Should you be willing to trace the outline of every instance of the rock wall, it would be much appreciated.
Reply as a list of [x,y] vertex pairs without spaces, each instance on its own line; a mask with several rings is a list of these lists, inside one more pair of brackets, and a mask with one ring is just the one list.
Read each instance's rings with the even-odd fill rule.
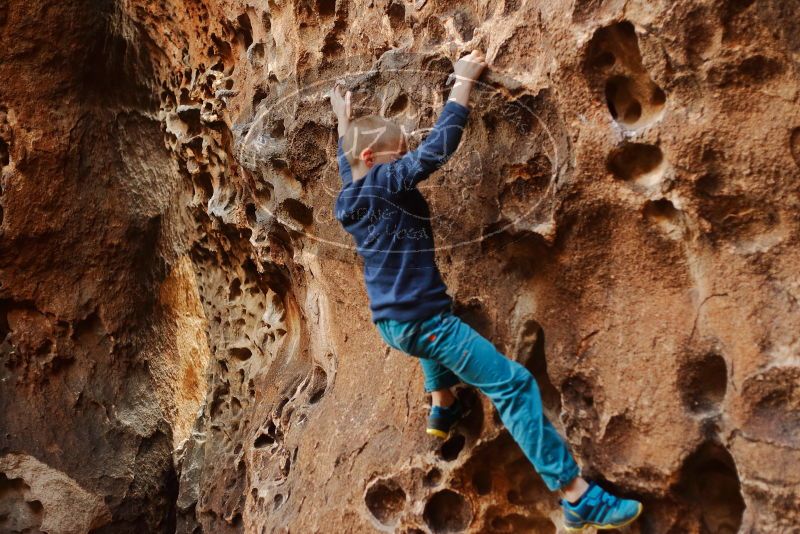
[[462,316],[537,376],[549,416],[563,430],[587,476],[645,502],[646,512],[632,532],[800,532],[800,321],[798,311],[800,132],[798,4],[773,0],[623,2],[619,0],[456,2],[383,0],[311,1],[0,0],[0,407],[0,530],[6,532],[558,532],[559,507],[500,424],[491,405],[467,387],[458,392],[472,410],[448,442],[438,443],[422,432],[427,409],[418,362],[385,347],[370,321],[359,261],[330,210],[340,183],[335,164],[335,124],[323,93],[339,78],[354,91],[356,113],[381,113],[399,121],[417,141],[432,124],[444,100],[451,63],[472,47],[484,48],[492,66],[475,93],[467,132],[456,156],[422,188],[432,207],[440,267]]

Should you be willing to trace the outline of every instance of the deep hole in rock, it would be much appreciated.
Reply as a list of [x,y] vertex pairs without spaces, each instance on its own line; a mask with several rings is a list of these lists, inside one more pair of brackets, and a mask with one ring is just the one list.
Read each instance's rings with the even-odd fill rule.
[[375,482],[366,490],[365,501],[367,507],[373,516],[382,524],[388,526],[394,526],[403,510],[406,502],[406,493],[398,484],[394,479],[382,479]]
[[[190,135],[196,135],[200,133],[202,129],[201,120],[201,109],[197,106],[180,105],[177,110],[177,114],[181,121],[187,125],[187,133]],[[195,151],[200,153],[200,150]]]
[[619,179],[627,181],[632,181],[645,186],[652,186],[659,182],[663,173],[662,169],[664,161],[662,152],[657,146],[640,143],[627,143],[612,152],[609,156],[607,163],[608,170]]
[[259,86],[255,89],[252,100],[252,105],[254,108],[270,94],[267,88]]
[[633,92],[634,81],[629,78],[624,76],[616,76],[609,79],[606,84],[605,94],[608,107],[613,119],[625,125],[633,125],[642,117],[642,104],[636,97]]
[[560,393],[551,382],[547,369],[547,363],[545,353],[545,339],[543,330],[539,324],[531,319],[523,324],[520,336],[520,361],[533,375],[539,387],[543,404],[547,412],[558,415],[561,405]]
[[9,146],[4,140],[0,139],[0,168],[7,166],[10,162]]
[[212,176],[207,172],[201,172],[193,176],[193,182],[196,188],[202,191],[205,199],[210,199],[213,195],[214,191],[212,181]]
[[391,2],[387,8],[386,12],[389,18],[392,29],[397,30],[402,27],[405,19],[405,7],[401,1],[396,0]]
[[[588,45],[586,64],[590,68],[600,68],[609,66],[609,55],[614,58],[614,63],[619,61],[625,65],[628,70],[639,70],[641,66],[641,57],[634,25],[628,21],[623,21],[598,29]],[[584,0],[580,3],[586,4],[587,0]],[[588,0],[591,2],[596,0]]]
[[[660,117],[666,102],[666,93],[652,79],[642,64],[642,59],[634,26],[629,21],[623,21],[596,31],[587,49],[586,69],[587,75],[594,83],[603,84],[606,103],[613,119],[626,128],[636,128],[649,125]],[[613,74],[610,78],[600,81],[607,74]]]
[[460,403],[466,412],[459,424],[460,429],[470,436],[478,436],[481,432],[483,428],[484,418],[483,405],[477,391],[472,388],[459,388],[456,393]]
[[283,119],[277,119],[274,123],[270,129],[271,136],[277,139],[281,139],[285,137],[285,123]]
[[256,448],[262,448],[266,447],[275,443],[275,441],[273,437],[266,433],[261,433],[254,441],[253,446]]
[[257,222],[256,207],[254,203],[247,203],[245,207],[245,215],[249,225],[254,226]]
[[470,504],[464,496],[446,488],[434,494],[425,505],[422,518],[434,534],[460,532],[464,531],[472,521],[472,509]]
[[682,232],[683,212],[677,209],[671,201],[667,199],[659,199],[657,200],[648,200],[643,207],[642,213],[645,220],[649,223],[657,226],[669,236],[673,238],[679,238]]
[[246,12],[237,17],[237,21],[239,25],[239,28],[237,32],[237,38],[242,42],[245,49],[249,48],[253,42],[253,35],[252,26],[249,15]]
[[288,198],[282,202],[280,207],[282,211],[292,219],[303,226],[307,226],[313,224],[313,213],[312,208],[295,199]]
[[423,482],[426,487],[430,487],[437,486],[441,481],[442,477],[442,473],[440,469],[433,467],[426,473]]
[[683,402],[692,412],[706,412],[712,410],[716,410],[724,399],[727,387],[727,366],[723,357],[717,354],[710,353],[697,360],[689,361],[683,364],[680,369],[677,382],[681,390]]
[[407,95],[401,93],[392,103],[387,110],[387,116],[391,117],[399,114],[403,112],[408,106],[409,101]]
[[647,201],[642,212],[646,219],[657,222],[660,221],[673,221],[680,217],[680,212],[669,199],[660,199],[653,201]]
[[323,17],[327,17],[331,16],[335,14],[336,4],[336,0],[317,0],[317,11],[319,15]]
[[264,59],[265,55],[265,44],[260,42],[258,43],[254,43],[248,50],[251,60],[256,63],[260,63]]
[[233,279],[230,285],[229,290],[228,300],[231,301],[236,299],[242,295],[241,286],[241,281],[238,277]]
[[736,534],[741,526],[745,504],[741,494],[741,487],[734,461],[729,452],[719,443],[709,441],[702,444],[685,462],[682,468],[680,480],[676,488],[677,492],[694,508],[698,509],[704,532],[719,534]]
[[492,488],[492,478],[491,473],[488,469],[478,468],[473,474],[471,480],[476,492],[480,495],[486,495],[490,493]]
[[252,355],[251,350],[245,347],[230,347],[229,350],[230,355],[235,359],[242,361],[248,360]]
[[327,374],[320,366],[315,366],[312,372],[312,375],[310,380],[309,395],[309,403],[314,404],[320,401],[326,392],[327,384]]
[[455,461],[465,446],[466,440],[465,436],[458,434],[454,434],[443,443],[439,449],[438,454],[444,461]]

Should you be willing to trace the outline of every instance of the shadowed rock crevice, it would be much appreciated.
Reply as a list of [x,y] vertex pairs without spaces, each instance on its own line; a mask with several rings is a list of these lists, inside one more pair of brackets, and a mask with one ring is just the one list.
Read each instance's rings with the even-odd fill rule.
[[608,170],[617,178],[624,181],[632,182],[637,185],[646,187],[655,186],[661,181],[664,172],[665,162],[662,152],[658,147],[641,143],[627,143],[610,154],[607,162]]
[[696,413],[700,413],[718,411],[726,393],[728,376],[727,364],[721,356],[712,352],[700,358],[686,361],[679,370],[678,381],[682,394],[683,400],[688,409]]
[[469,501],[463,495],[451,490],[443,490],[431,496],[426,503],[423,514],[423,518],[432,531],[437,534],[441,533],[464,532],[472,520],[472,510]]
[[734,461],[728,451],[716,442],[704,442],[685,462],[681,472],[681,478],[677,488],[679,493],[696,511],[697,526],[703,531],[731,534],[738,532],[742,524],[742,517],[745,507],[741,492],[741,486]]
[[614,120],[625,128],[633,129],[648,126],[660,118],[666,102],[666,94],[651,78],[642,63],[642,57],[634,25],[627,20],[596,31],[587,49],[586,68],[591,80],[604,79],[604,95],[608,110]]
[[395,525],[406,503],[406,495],[402,488],[398,486],[394,480],[379,480],[368,487],[365,496],[365,502],[367,507],[374,517],[382,524],[387,526],[391,526]]

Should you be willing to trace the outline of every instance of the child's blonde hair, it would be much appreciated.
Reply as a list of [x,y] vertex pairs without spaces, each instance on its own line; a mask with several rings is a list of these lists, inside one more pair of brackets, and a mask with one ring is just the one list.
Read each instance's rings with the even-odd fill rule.
[[375,115],[368,115],[353,120],[349,125],[343,139],[343,151],[349,163],[353,165],[358,159],[362,151],[367,148],[371,148],[376,153],[395,151],[399,150],[404,137],[402,129],[395,123],[383,117]]

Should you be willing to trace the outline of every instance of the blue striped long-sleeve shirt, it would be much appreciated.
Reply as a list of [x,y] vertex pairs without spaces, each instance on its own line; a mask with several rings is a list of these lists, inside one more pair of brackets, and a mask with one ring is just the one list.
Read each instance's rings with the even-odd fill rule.
[[469,109],[455,102],[447,102],[434,127],[419,147],[394,162],[374,165],[363,178],[353,181],[350,167],[342,150],[342,140],[339,138],[338,161],[343,186],[335,202],[335,215],[347,232],[353,236],[358,253],[364,260],[364,274],[373,322],[385,318],[403,321],[427,318],[452,306],[452,301],[435,262],[434,246],[429,207],[416,185],[444,164],[457,148],[469,113]]

